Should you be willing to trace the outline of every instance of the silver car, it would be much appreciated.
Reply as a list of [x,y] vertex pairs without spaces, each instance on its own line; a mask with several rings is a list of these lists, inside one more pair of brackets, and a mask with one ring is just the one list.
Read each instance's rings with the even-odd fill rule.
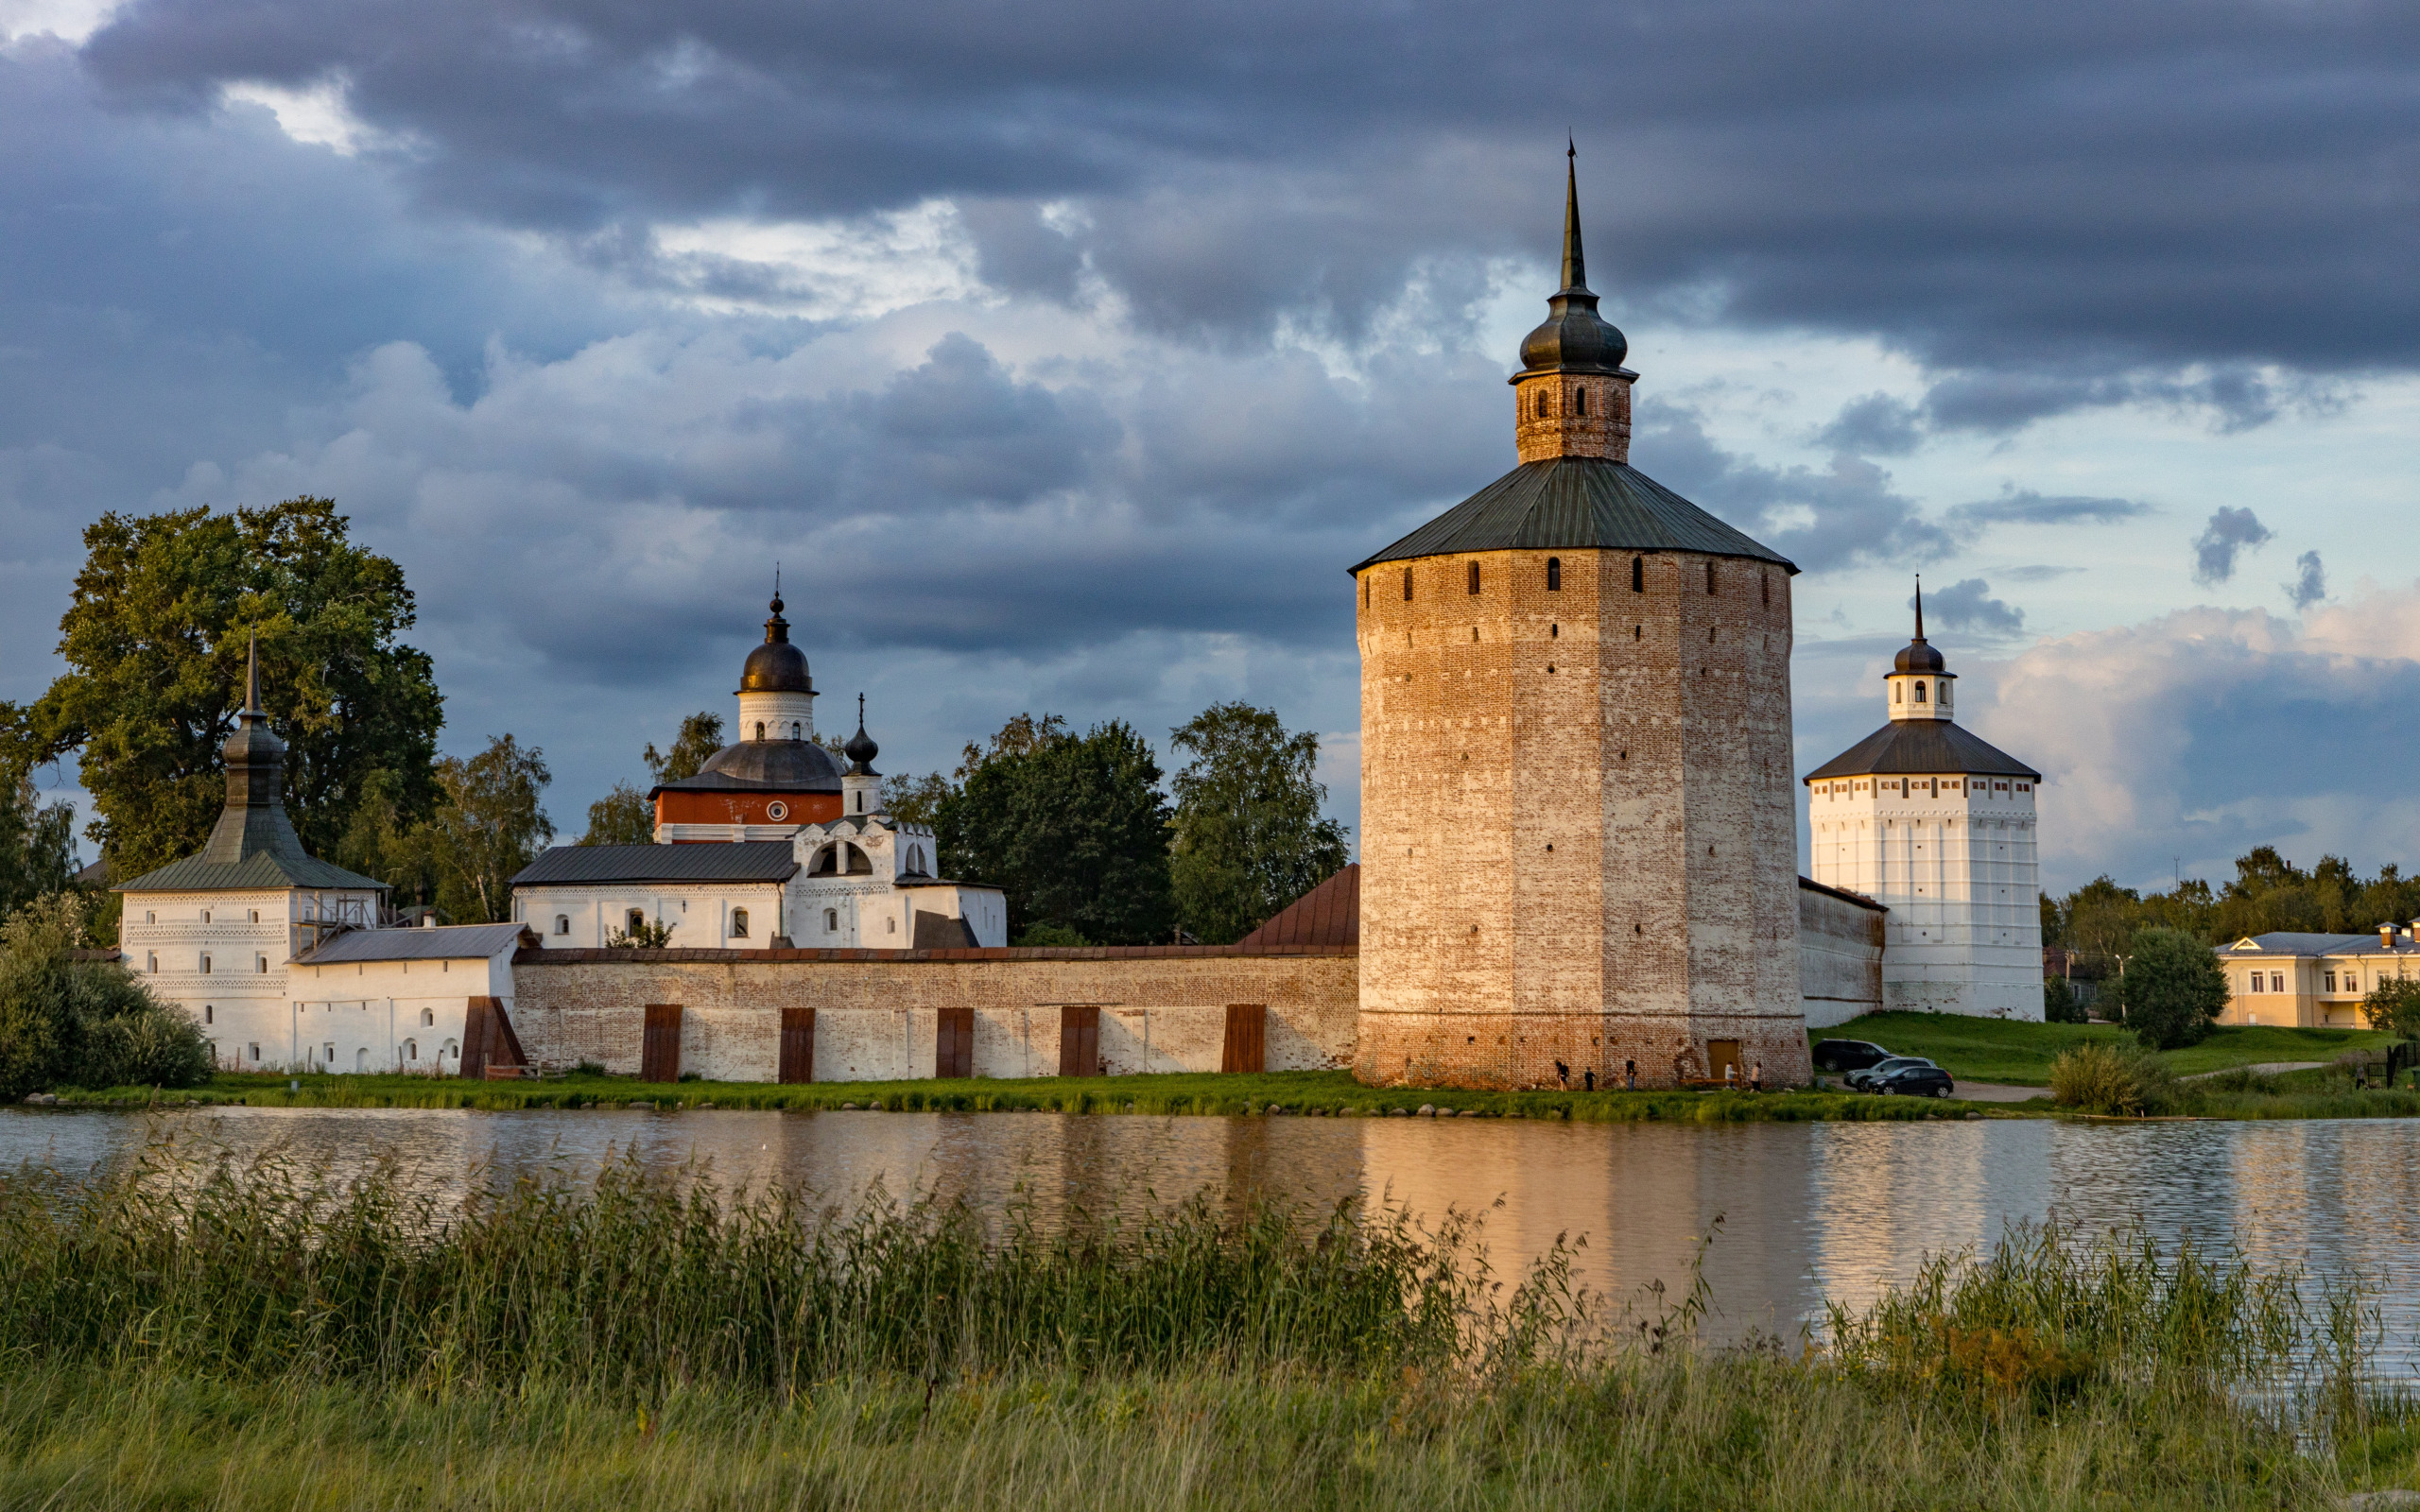
[[1891,1057],[1865,1068],[1849,1073],[1844,1079],[1847,1086],[1853,1091],[1869,1091],[1879,1078],[1901,1070],[1915,1067],[1930,1067],[1935,1065],[1929,1058],[1901,1056]]

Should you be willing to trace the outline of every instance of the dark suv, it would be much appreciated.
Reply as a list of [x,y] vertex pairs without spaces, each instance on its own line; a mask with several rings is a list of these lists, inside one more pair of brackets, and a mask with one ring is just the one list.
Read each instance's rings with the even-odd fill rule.
[[1868,1067],[1849,1074],[1843,1080],[1852,1091],[1873,1091],[1876,1090],[1881,1079],[1902,1070],[1919,1067],[1931,1067],[1934,1063],[1926,1057],[1890,1057]]
[[1811,1053],[1815,1069],[1827,1072],[1848,1072],[1868,1068],[1890,1057],[1890,1053],[1881,1046],[1870,1042],[1851,1040],[1828,1039],[1815,1042]]

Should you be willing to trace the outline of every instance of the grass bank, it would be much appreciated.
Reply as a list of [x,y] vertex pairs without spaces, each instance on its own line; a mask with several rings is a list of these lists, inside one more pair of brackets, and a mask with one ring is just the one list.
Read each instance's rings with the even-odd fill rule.
[[[2118,1025],[2027,1022],[1945,1014],[1891,1012],[1867,1015],[1835,1028],[1810,1031],[1810,1043],[1832,1038],[1869,1040],[1899,1054],[1927,1057],[1961,1081],[2046,1086],[2051,1062],[2065,1051],[2085,1042],[2135,1043],[2133,1033]],[[2353,1049],[2382,1049],[2395,1038],[2378,1031],[2251,1025],[2215,1028],[2201,1044],[2163,1053],[2161,1058],[2176,1075],[2188,1076],[2259,1063],[2330,1060]]]
[[217,1075],[197,1090],[155,1093],[150,1088],[59,1089],[62,1106],[116,1107],[231,1105],[270,1108],[414,1108],[486,1109],[574,1108],[1038,1111],[1093,1114],[1282,1114],[1314,1116],[1389,1116],[1427,1108],[1460,1116],[1614,1122],[1897,1121],[1965,1116],[1968,1104],[1868,1097],[1835,1091],[1490,1092],[1446,1089],[1368,1088],[1341,1071],[1247,1074],[1164,1074],[1086,1078],[952,1079],[785,1085],[754,1082],[645,1083],[632,1078],[574,1074],[554,1080],[493,1082],[400,1075]]
[[2014,1236],[1986,1256],[1940,1260],[1871,1310],[1834,1314],[1824,1349],[1776,1341],[1716,1349],[1695,1332],[1708,1298],[1694,1285],[1610,1309],[1573,1290],[1555,1256],[1523,1277],[1493,1277],[1466,1222],[1432,1237],[1384,1214],[1234,1211],[1201,1200],[1161,1221],[1101,1221],[1056,1237],[1013,1223],[994,1238],[959,1210],[894,1206],[831,1215],[777,1193],[744,1199],[615,1169],[593,1184],[527,1181],[439,1212],[377,1176],[344,1190],[314,1188],[282,1168],[153,1168],[69,1181],[24,1172],[0,1183],[0,1504],[31,1507],[1694,1507],[1791,1508],[2331,1507],[2349,1485],[2420,1484],[2410,1413],[2364,1388],[2376,1330],[2358,1297],[2306,1297],[2292,1276],[2257,1273],[2236,1257],[2042,1231]]

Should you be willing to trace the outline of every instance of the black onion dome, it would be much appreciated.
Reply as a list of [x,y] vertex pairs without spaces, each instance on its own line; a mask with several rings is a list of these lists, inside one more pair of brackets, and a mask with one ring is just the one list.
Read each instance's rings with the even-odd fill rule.
[[765,643],[752,650],[745,661],[739,693],[813,693],[807,660],[802,650],[788,643],[787,623],[782,616],[783,601],[777,594],[770,602],[771,616],[765,622]]
[[1599,297],[1587,288],[1576,195],[1576,159],[1567,182],[1566,220],[1561,288],[1549,299],[1550,316],[1524,338],[1521,349],[1524,377],[1552,371],[1634,376],[1621,367],[1628,351],[1626,335],[1598,315]]
[[859,719],[856,730],[841,748],[854,764],[848,775],[877,775],[869,765],[879,752],[879,747],[869,735],[864,727],[863,697],[860,694],[859,702]]
[[657,790],[717,790],[766,788],[787,792],[838,792],[840,788],[840,766],[830,752],[815,742],[800,740],[746,740],[720,749],[693,777],[662,783]]
[[1897,653],[1894,662],[1894,671],[1901,673],[1940,673],[1945,669],[1945,660],[1942,653],[1923,640],[1916,640]]

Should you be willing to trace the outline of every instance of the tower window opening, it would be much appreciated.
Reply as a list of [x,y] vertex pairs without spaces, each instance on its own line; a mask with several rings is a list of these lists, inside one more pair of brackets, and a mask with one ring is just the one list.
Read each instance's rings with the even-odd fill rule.
[[567,936],[569,932],[569,922],[567,915],[558,915],[555,919],[554,934],[558,936]]
[[1537,418],[1542,420],[1547,418],[1549,414],[1549,396],[1545,391],[1541,390],[1537,397],[1535,404],[1535,413]]
[[754,738],[759,741],[766,740],[766,725],[761,720],[754,724]]
[[745,908],[734,908],[731,918],[731,933],[734,937],[747,938],[749,933],[749,914]]
[[1914,691],[1913,701],[1919,703],[1927,702],[1927,686],[1922,680],[1913,684]]
[[863,850],[854,845],[844,845],[846,875],[870,875],[873,870],[870,859]]
[[838,909],[826,908],[823,912],[823,927],[826,933],[837,933],[838,926]]
[[1562,565],[1559,558],[1549,558],[1547,564],[1547,589],[1550,592],[1561,592]]
[[838,855],[837,847],[827,846],[818,851],[810,866],[808,875],[813,876],[832,875],[838,872]]
[[794,741],[803,738],[803,727],[801,722],[794,721],[791,727],[790,737]]
[[423,1027],[432,1027],[434,1022],[433,1010],[424,1008],[421,1014],[420,1022]]
[[203,1024],[210,1024],[215,1022],[215,1010],[214,1005],[205,1004],[202,1018]]
[[1760,579],[1760,598],[1763,606],[1770,607],[1771,599],[1770,589],[1771,585],[1770,573],[1762,576]]
[[1710,595],[1717,593],[1717,580],[1715,564],[1710,561],[1705,564],[1705,574],[1706,593]]
[[1370,597],[1369,579],[1365,576],[1362,581],[1362,606],[1365,610],[1369,607]]
[[1412,571],[1408,567],[1404,570],[1403,576],[1402,590],[1404,601],[1410,602],[1413,596],[1413,589]]
[[1903,688],[1895,683],[1893,688],[1893,702],[1895,704],[1903,701]]
[[1632,565],[1632,591],[1635,593],[1644,592],[1644,557],[1634,557]]
[[1468,564],[1468,580],[1467,593],[1475,595],[1480,592],[1480,566],[1476,560]]
[[1584,418],[1587,414],[1587,390],[1583,387],[1575,390],[1573,396],[1573,412],[1576,417]]

